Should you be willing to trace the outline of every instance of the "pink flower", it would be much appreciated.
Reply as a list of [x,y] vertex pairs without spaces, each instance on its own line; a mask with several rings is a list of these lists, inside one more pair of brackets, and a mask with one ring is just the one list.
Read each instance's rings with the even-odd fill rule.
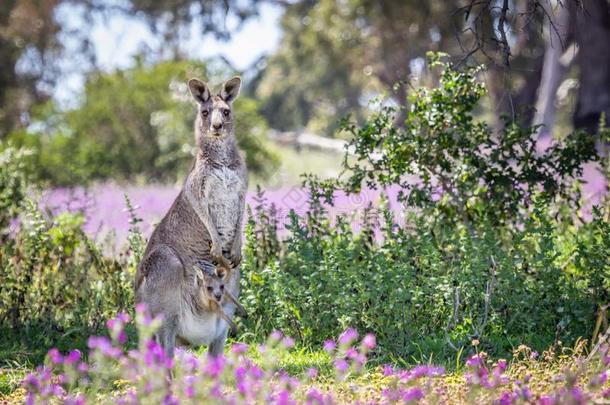
[[394,375],[394,370],[392,366],[387,364],[383,366],[383,375],[386,376],[390,376]]
[[225,364],[225,359],[223,355],[217,356],[209,356],[207,362],[204,367],[203,372],[207,375],[215,379],[221,375],[224,370]]
[[324,350],[327,352],[332,352],[336,347],[336,343],[332,340],[326,340],[324,344]]
[[516,400],[514,392],[506,391],[501,394],[499,401],[500,405],[509,405],[513,403]]
[[278,330],[274,330],[269,336],[272,341],[279,341],[281,340],[283,336],[282,332]]
[[290,348],[294,347],[295,343],[294,339],[290,337],[285,337],[282,341],[283,346],[286,348]]
[[346,351],[345,353],[346,357],[350,359],[354,359],[357,357],[358,353],[354,347],[349,347]]
[[349,328],[340,335],[338,340],[340,345],[348,345],[352,343],[358,336],[358,334],[356,330],[352,328]]
[[466,365],[470,367],[480,367],[483,363],[483,362],[482,358],[478,355],[473,355],[467,360]]
[[315,379],[316,378],[318,374],[318,370],[315,368],[310,368],[307,370],[307,374],[308,378],[313,379]]
[[538,403],[541,405],[552,405],[556,403],[555,399],[552,396],[548,395],[543,395],[538,399]]
[[374,334],[370,334],[369,332],[363,339],[361,344],[369,350],[370,350],[374,349],[376,346],[376,339]]
[[81,357],[81,354],[79,350],[76,349],[71,351],[70,352],[65,358],[65,363],[69,365],[69,364],[73,364],[79,361]]
[[402,399],[404,402],[408,402],[417,401],[423,398],[424,397],[424,393],[422,389],[418,387],[415,387],[408,390],[404,391],[402,395]]
[[242,354],[246,352],[249,346],[243,343],[236,343],[234,344],[233,344],[231,349],[232,353],[237,354]]
[[344,359],[336,359],[334,363],[335,369],[341,373],[346,372],[349,366],[346,360]]
[[49,350],[48,355],[50,359],[53,364],[60,364],[63,362],[63,358],[58,349],[57,348],[53,348]]
[[128,323],[130,320],[130,316],[126,313],[122,312],[117,315],[117,319],[123,323]]

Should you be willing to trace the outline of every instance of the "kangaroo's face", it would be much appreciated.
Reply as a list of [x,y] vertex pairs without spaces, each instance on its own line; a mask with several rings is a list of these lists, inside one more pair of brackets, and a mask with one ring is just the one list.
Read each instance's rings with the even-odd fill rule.
[[200,287],[201,293],[207,300],[214,301],[219,303],[222,301],[224,293],[224,282],[223,278],[206,274],[202,274],[202,278],[200,280],[201,284]]
[[240,77],[235,77],[223,83],[221,90],[217,95],[212,95],[206,84],[197,79],[191,79],[188,84],[190,91],[197,103],[198,109],[196,121],[196,136],[221,140],[234,135],[234,124],[232,106],[233,101],[238,97],[241,81]]

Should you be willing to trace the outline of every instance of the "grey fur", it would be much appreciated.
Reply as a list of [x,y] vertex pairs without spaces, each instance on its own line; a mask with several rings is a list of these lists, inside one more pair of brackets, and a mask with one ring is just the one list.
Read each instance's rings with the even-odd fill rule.
[[[232,268],[225,281],[225,288],[234,298],[239,296],[239,264],[241,260],[241,228],[245,206],[245,196],[247,188],[247,173],[244,161],[238,149],[234,133],[234,125],[231,104],[239,92],[240,78],[233,78],[224,83],[219,94],[214,96],[203,82],[193,79],[189,81],[189,87],[197,104],[198,111],[195,123],[195,139],[198,149],[194,163],[182,189],[172,206],[152,234],[142,260],[137,270],[135,282],[136,301],[145,303],[153,314],[163,314],[165,320],[156,337],[171,357],[177,340],[193,345],[208,344],[210,353],[216,355],[222,352],[228,331],[228,323],[216,313],[199,305],[199,285],[195,265],[203,260],[211,261],[226,268]],[[230,320],[234,316],[235,304],[230,300],[224,300],[221,307]]]

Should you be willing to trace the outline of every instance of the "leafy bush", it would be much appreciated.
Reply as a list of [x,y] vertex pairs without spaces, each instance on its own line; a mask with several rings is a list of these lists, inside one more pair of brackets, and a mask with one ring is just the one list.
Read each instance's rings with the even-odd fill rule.
[[410,106],[404,126],[395,124],[398,107],[384,106],[361,126],[345,121],[343,127],[352,139],[349,145],[355,156],[345,154],[346,179],[339,184],[348,191],[359,191],[364,183],[370,187],[398,185],[402,188],[402,198],[408,206],[428,208],[435,221],[458,222],[470,227],[478,221],[501,225],[519,223],[522,219],[521,214],[531,206],[534,194],[551,201],[557,197],[564,205],[577,206],[581,194],[572,188],[573,181],[581,175],[583,163],[597,159],[594,137],[582,132],[574,133],[544,151],[538,150],[537,128],[524,128],[507,120],[501,133],[497,134],[484,122],[475,119],[475,111],[480,100],[486,93],[484,85],[476,78],[481,68],[467,68],[463,71],[454,70],[450,64],[442,62],[441,55],[432,54],[431,66],[441,68],[438,88],[417,88],[409,97]]
[[[432,355],[448,360],[468,346],[471,339],[479,339],[483,348],[496,356],[508,353],[513,346],[523,342],[541,349],[558,340],[574,342],[580,337],[597,337],[595,322],[604,320],[609,281],[610,251],[607,214],[596,211],[590,223],[576,228],[574,214],[580,202],[576,178],[581,174],[583,162],[597,159],[592,137],[575,134],[544,152],[538,151],[534,131],[507,122],[503,133],[495,135],[484,122],[476,122],[473,113],[485,89],[476,79],[478,69],[472,68],[459,72],[433,58],[433,66],[442,65],[439,88],[419,89],[413,94],[404,127],[395,125],[395,107],[384,107],[361,126],[344,123],[353,137],[345,157],[344,178],[321,181],[311,175],[304,179],[310,195],[309,213],[303,219],[292,213],[285,241],[279,241],[277,223],[271,219],[276,208],[259,203],[248,224],[242,299],[255,313],[244,325],[263,335],[276,328],[285,330],[306,344],[318,344],[349,325],[376,333],[385,352],[404,359],[416,358],[422,361]],[[353,232],[349,217],[338,217],[334,223],[328,219],[337,187],[349,192],[359,192],[364,185],[372,188],[389,186],[400,187],[406,223],[399,224],[388,208],[368,209],[360,233]]]
[[[22,344],[29,345],[36,351],[45,350],[52,345],[65,346],[84,343],[83,339],[89,334],[101,330],[104,320],[123,310],[129,310],[133,305],[132,280],[136,270],[130,252],[117,258],[107,258],[82,229],[84,219],[81,213],[63,212],[49,219],[30,198],[26,181],[22,178],[23,174],[21,159],[26,157],[24,153],[10,148],[1,153],[5,161],[0,172],[3,187],[0,192],[13,206],[5,206],[2,228],[3,241],[0,250],[0,328],[4,344],[17,340]],[[132,237],[132,250],[139,250],[137,237]],[[18,220],[10,233],[7,228],[9,222]],[[138,233],[135,227],[131,233]]]
[[13,221],[20,211],[25,197],[29,180],[28,171],[26,170],[25,157],[31,153],[24,149],[17,149],[11,146],[4,147],[0,142],[0,242],[3,242],[7,236],[9,224]]
[[123,260],[105,258],[102,253],[82,231],[83,219],[81,214],[61,213],[51,221],[46,220],[33,202],[26,200],[21,226],[17,234],[3,245],[0,254],[0,268],[3,282],[0,286],[0,324],[7,333],[11,330],[23,340],[36,339],[39,350],[61,339],[71,342],[81,340],[89,333],[99,331],[105,319],[122,310],[127,310],[133,306],[132,288],[133,268],[128,268]]
[[[507,354],[516,344],[525,343],[542,350],[557,339],[572,343],[582,336],[591,337],[597,305],[605,305],[607,296],[599,294],[599,276],[608,282],[608,233],[599,230],[607,228],[608,222],[596,215],[589,225],[567,235],[539,201],[530,217],[526,218],[522,228],[501,236],[491,224],[479,224],[486,231],[476,234],[456,231],[450,227],[431,229],[426,219],[412,214],[404,226],[398,226],[389,209],[369,210],[368,218],[377,217],[381,229],[378,242],[369,237],[375,230],[375,223],[366,223],[360,233],[354,233],[347,218],[339,217],[334,225],[329,222],[323,205],[315,200],[311,203],[319,207],[317,216],[303,219],[292,214],[285,244],[272,237],[279,230],[256,224],[271,209],[263,205],[254,212],[246,231],[247,238],[241,299],[246,307],[254,309],[244,326],[263,335],[276,328],[285,330],[307,345],[318,344],[350,325],[359,329],[376,333],[383,352],[405,359],[415,357],[421,361],[433,354],[440,360],[449,360],[477,337],[484,349],[495,355]],[[581,240],[582,251],[566,251],[566,238]]]

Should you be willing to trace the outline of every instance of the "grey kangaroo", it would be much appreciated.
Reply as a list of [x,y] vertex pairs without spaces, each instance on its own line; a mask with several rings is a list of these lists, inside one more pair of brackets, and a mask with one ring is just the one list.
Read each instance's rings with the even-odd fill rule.
[[[234,120],[232,104],[239,93],[241,82],[240,77],[234,77],[222,84],[220,91],[214,96],[206,84],[196,79],[191,79],[187,84],[197,104],[197,116],[195,122],[195,137],[197,152],[194,163],[181,191],[165,216],[153,232],[136,274],[135,286],[137,302],[145,303],[153,314],[163,314],[163,323],[156,336],[168,356],[172,357],[176,342],[194,345],[208,344],[210,354],[215,355],[222,353],[229,325],[217,312],[199,305],[201,285],[195,264],[203,262],[213,262],[221,267],[231,269],[229,273],[224,275],[224,287],[232,297],[238,297],[242,239],[241,227],[245,206],[245,196],[247,188],[247,173],[244,161],[238,149],[234,132]],[[222,300],[222,312],[231,320],[235,311],[235,303],[231,300]]]

